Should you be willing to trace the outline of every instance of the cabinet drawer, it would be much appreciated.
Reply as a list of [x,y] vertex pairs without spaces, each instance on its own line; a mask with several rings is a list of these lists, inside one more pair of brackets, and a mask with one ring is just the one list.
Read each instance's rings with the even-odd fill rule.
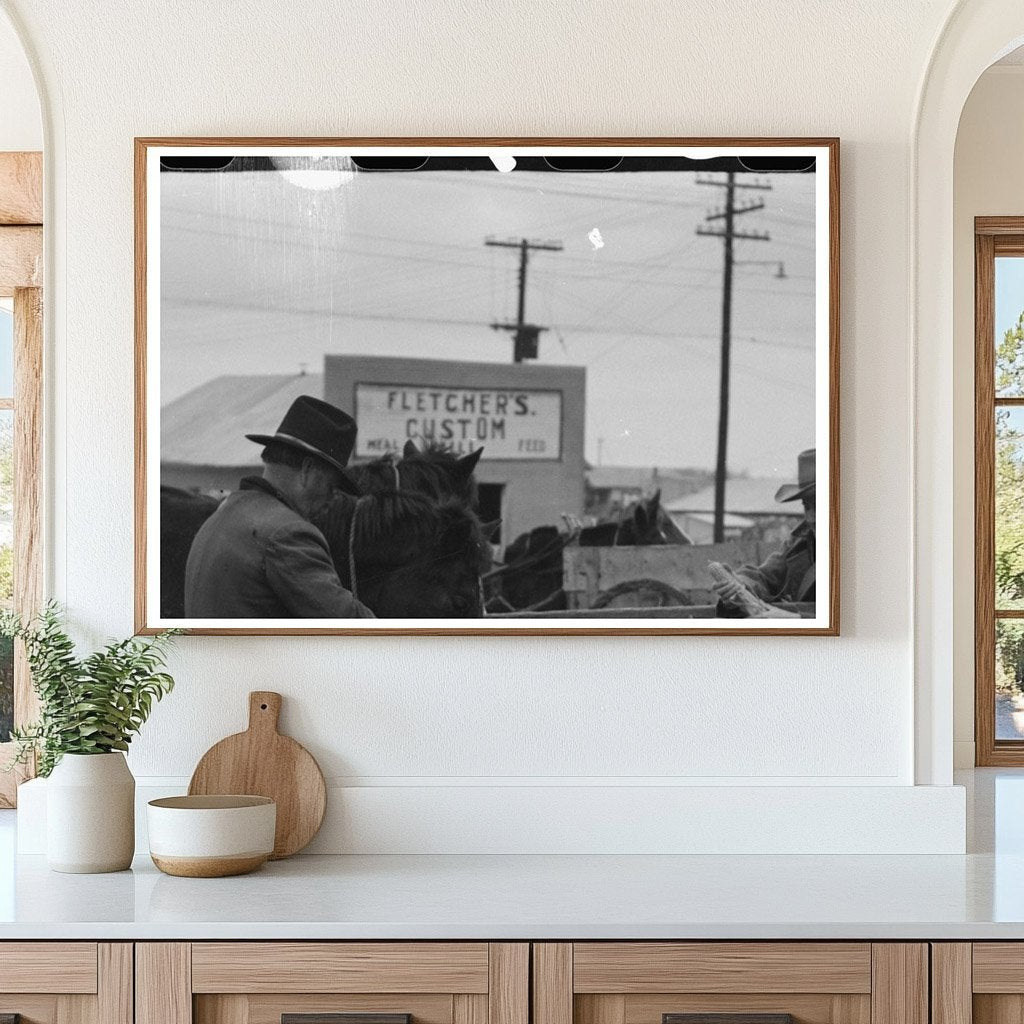
[[200,943],[141,943],[136,947],[137,1024],[406,1024],[529,1024],[529,946],[524,943],[445,942],[204,942]]
[[859,942],[590,942],[586,943],[539,943],[534,946],[533,976],[534,1024],[907,1024],[928,1024],[928,949],[923,943],[877,944]]

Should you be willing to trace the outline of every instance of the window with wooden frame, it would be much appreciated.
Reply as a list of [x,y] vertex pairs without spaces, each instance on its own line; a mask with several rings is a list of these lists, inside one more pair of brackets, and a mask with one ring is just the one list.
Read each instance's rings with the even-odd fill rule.
[[[32,616],[40,607],[42,590],[41,512],[42,321],[42,158],[40,153],[0,153],[0,607],[12,607],[24,616]],[[9,742],[11,728],[33,720],[37,710],[23,651],[0,639],[0,769],[7,767],[14,755],[14,746]],[[15,806],[17,785],[29,772],[22,770],[15,772],[0,771],[0,806]]]

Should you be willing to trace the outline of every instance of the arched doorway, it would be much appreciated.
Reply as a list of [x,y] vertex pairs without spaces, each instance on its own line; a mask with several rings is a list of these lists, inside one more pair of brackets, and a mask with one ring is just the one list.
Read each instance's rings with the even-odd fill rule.
[[[916,781],[921,784],[949,784],[952,780],[955,671],[963,643],[973,644],[973,613],[965,622],[957,592],[973,591],[973,532],[956,518],[963,505],[955,497],[963,466],[954,473],[954,456],[957,448],[952,411],[954,391],[954,152],[960,116],[977,79],[996,59],[1024,42],[1024,10],[1017,0],[964,0],[953,10],[939,37],[923,79],[911,143],[911,304],[915,392],[914,408],[915,608]],[[965,680],[956,678],[958,692]]]

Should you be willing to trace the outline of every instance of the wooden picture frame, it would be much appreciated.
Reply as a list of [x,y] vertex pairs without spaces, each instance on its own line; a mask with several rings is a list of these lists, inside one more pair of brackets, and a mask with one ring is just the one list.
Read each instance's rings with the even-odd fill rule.
[[[137,632],[152,633],[173,624],[201,634],[476,635],[838,635],[840,606],[839,339],[839,140],[834,138],[464,138],[145,138],[135,139],[135,327],[136,349],[135,477],[135,607]],[[427,150],[434,156],[481,159],[494,154],[511,154],[521,161],[615,154],[631,161],[648,154],[705,162],[710,174],[746,153],[753,169],[760,160],[799,159],[811,159],[817,174],[813,224],[814,382],[814,446],[817,466],[827,468],[826,484],[818,490],[823,512],[811,549],[827,553],[827,569],[817,574],[817,598],[808,606],[778,604],[777,609],[810,608],[811,618],[720,619],[702,611],[703,617],[680,617],[679,609],[623,608],[597,616],[584,608],[569,613],[534,611],[474,619],[295,620],[182,619],[161,615],[156,548],[159,504],[153,487],[161,450],[153,427],[160,404],[159,336],[154,337],[157,274],[150,242],[160,235],[161,205],[151,184],[166,158],[291,156],[418,154]],[[725,502],[716,493],[714,536],[724,538]],[[709,212],[706,233],[722,236],[725,213]],[[521,300],[518,324],[492,323],[490,327],[515,330],[518,346],[521,329],[534,327],[523,319]],[[368,403],[376,400],[372,388],[385,385],[356,383],[356,405],[365,386]],[[737,215],[759,207],[733,204],[731,184],[727,206]],[[795,477],[797,448],[788,454],[785,472]],[[385,386],[403,387],[410,383],[396,373]],[[779,264],[779,277],[785,277],[780,260],[747,262]],[[425,377],[413,386],[436,386]],[[697,590],[707,602],[708,584]],[[521,274],[525,275],[526,252],[522,252]],[[759,238],[754,230],[736,237]],[[718,309],[721,297],[709,299]]]

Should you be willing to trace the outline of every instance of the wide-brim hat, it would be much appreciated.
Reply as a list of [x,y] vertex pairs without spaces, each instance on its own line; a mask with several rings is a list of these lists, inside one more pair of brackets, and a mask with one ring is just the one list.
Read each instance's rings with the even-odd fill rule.
[[775,496],[776,503],[785,503],[808,497],[815,493],[816,479],[816,449],[809,449],[800,453],[798,457],[798,482],[794,484],[787,484],[780,487]]
[[361,490],[346,468],[355,445],[357,426],[355,420],[345,412],[322,400],[304,394],[295,399],[282,420],[275,434],[245,434],[247,439],[264,446],[276,441],[318,458],[340,471],[341,480],[339,487],[351,495],[360,496]]

